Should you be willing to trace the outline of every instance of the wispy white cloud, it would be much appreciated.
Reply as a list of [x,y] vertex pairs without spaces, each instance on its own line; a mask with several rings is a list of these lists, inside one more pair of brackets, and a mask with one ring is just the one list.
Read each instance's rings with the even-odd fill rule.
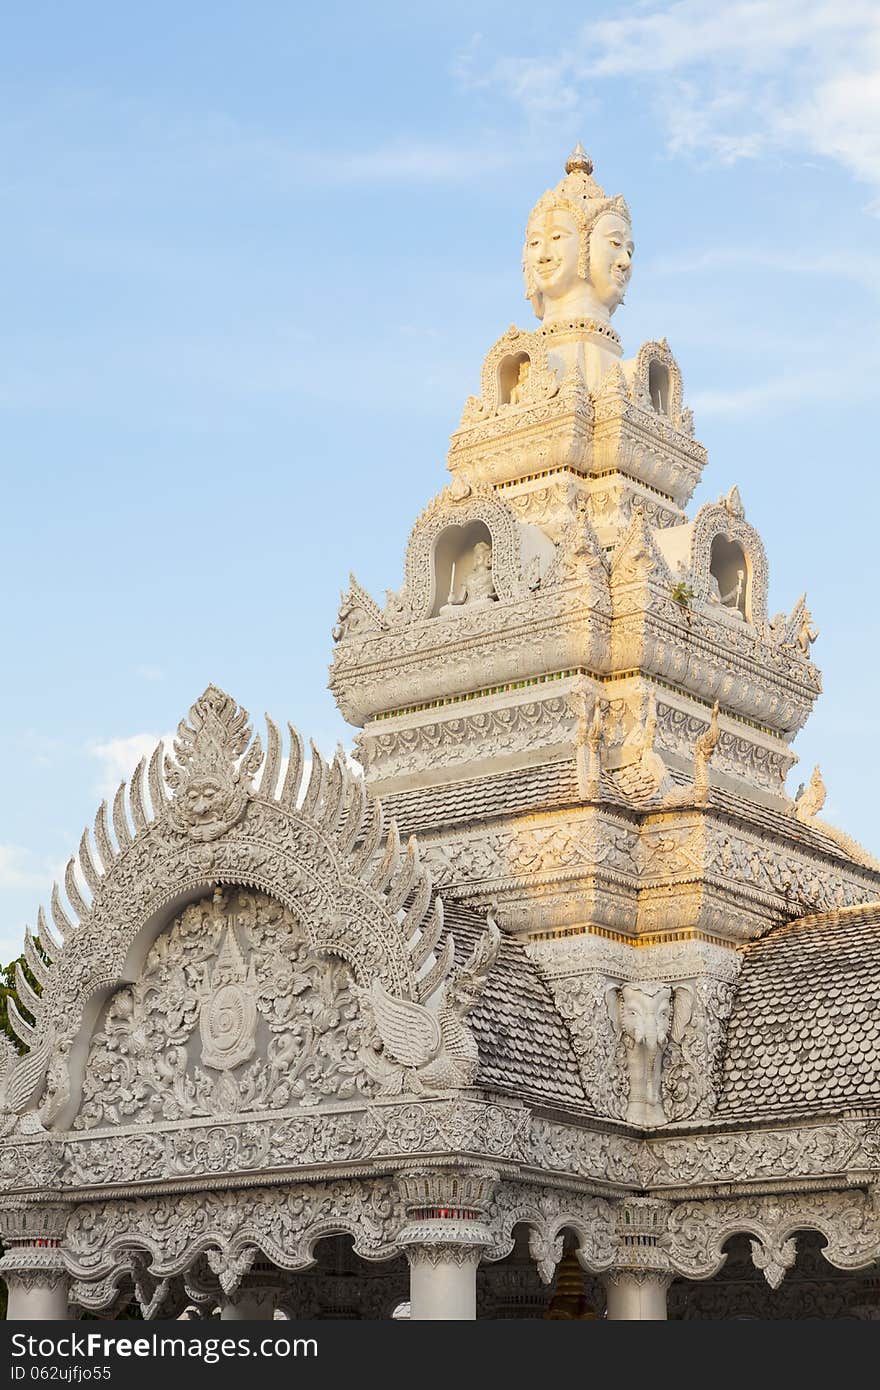
[[[487,168],[503,168],[519,158],[516,148],[499,141],[490,129],[455,136],[403,135],[373,142],[319,145],[299,138],[278,136],[271,128],[218,113],[168,114],[140,99],[115,100],[111,118],[103,96],[64,92],[47,96],[15,126],[0,125],[0,148],[4,170],[0,192],[18,200],[46,185],[80,198],[115,197],[120,184],[136,174],[142,184],[151,184],[168,192],[176,185],[234,177],[244,186],[262,185],[299,194],[306,188],[369,184],[374,185],[455,183],[485,176]],[[186,263],[186,249],[157,247],[145,241],[135,247],[139,263],[147,268]],[[115,145],[106,144],[100,133],[109,117],[126,139]],[[57,129],[63,123],[71,135],[62,158],[58,158]],[[32,151],[27,161],[20,156],[22,148]],[[197,268],[200,259],[188,254]],[[71,248],[77,254],[76,237]]]
[[831,404],[874,400],[880,360],[876,352],[860,363],[846,356],[835,365],[816,370],[802,369],[795,360],[790,362],[787,371],[727,389],[707,390],[695,393],[688,400],[699,416],[732,416],[771,412],[801,402]]
[[100,770],[95,790],[100,797],[107,800],[112,799],[120,783],[130,778],[141,758],[149,759],[160,740],[169,750],[173,742],[173,734],[136,733],[132,735],[101,741],[92,741],[86,751],[99,762]]
[[769,251],[758,245],[721,246],[656,261],[651,268],[652,272],[665,276],[703,273],[714,274],[720,270],[745,268],[751,270],[769,271],[778,275],[814,277],[832,277],[836,280],[849,281],[875,292],[880,292],[880,256],[859,250],[853,256],[823,255],[803,251],[793,247],[782,251]]
[[0,844],[0,888],[40,889],[46,883],[47,871],[31,851],[24,847],[12,844]]
[[722,6],[711,0],[679,0],[671,4],[649,4],[622,18],[592,22],[560,51],[533,57],[505,55],[479,61],[488,48],[473,42],[457,65],[458,76],[469,86],[497,88],[534,119],[582,108],[585,101],[594,100],[603,80],[628,77],[650,82],[671,149],[706,155],[725,163],[772,151],[790,151],[833,159],[862,181],[880,187],[880,9],[874,0],[737,0]]
[[155,682],[163,680],[165,676],[165,672],[160,666],[146,663],[136,665],[133,669],[134,674],[145,681]]

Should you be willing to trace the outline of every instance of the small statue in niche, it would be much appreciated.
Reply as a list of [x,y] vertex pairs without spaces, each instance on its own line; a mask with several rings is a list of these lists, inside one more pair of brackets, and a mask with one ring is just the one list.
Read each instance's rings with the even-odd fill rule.
[[740,606],[742,599],[745,574],[743,570],[737,570],[737,584],[726,593],[722,595],[718,579],[714,574],[710,573],[709,578],[709,601],[727,608],[732,616],[743,619],[743,614]]
[[470,568],[464,581],[456,589],[454,564],[447,603],[440,609],[440,616],[447,615],[450,611],[464,606],[471,607],[482,607],[498,600],[492,575],[492,545],[488,542],[479,540],[473,549]]
[[519,405],[523,403],[527,393],[531,364],[529,359],[525,358],[519,365],[517,380],[510,389],[509,405]]

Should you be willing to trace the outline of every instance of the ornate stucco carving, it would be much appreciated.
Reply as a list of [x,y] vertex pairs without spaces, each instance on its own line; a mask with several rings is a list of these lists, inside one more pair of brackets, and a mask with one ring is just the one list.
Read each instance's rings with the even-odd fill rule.
[[479,1059],[476,1041],[464,1018],[477,1002],[486,976],[497,957],[502,940],[496,922],[490,917],[488,930],[465,963],[456,969],[445,983],[442,1001],[434,1012],[415,1002],[398,999],[388,993],[377,978],[368,989],[358,991],[365,1011],[374,1026],[374,1050],[362,1052],[364,1064],[380,1095],[394,1095],[406,1089],[421,1093],[470,1085],[476,1075]]
[[152,947],[137,983],[114,993],[99,1032],[93,1037],[85,1073],[82,1107],[74,1125],[78,1128],[230,1115],[243,1111],[285,1109],[292,1103],[315,1105],[328,1098],[343,1099],[376,1091],[362,1060],[364,1023],[354,994],[351,968],[337,957],[321,957],[310,948],[306,933],[290,912],[264,894],[224,894],[217,890],[213,897],[190,905]]
[[703,942],[683,942],[642,950],[586,935],[532,944],[527,949],[546,974],[557,1003],[570,1028],[586,1091],[598,1113],[624,1119],[637,1126],[653,1126],[693,1116],[712,1114],[719,1092],[724,1039],[740,963],[736,953]]
[[[217,882],[247,885],[272,897],[300,923],[313,951],[334,953],[348,963],[356,983],[366,989],[376,978],[393,998],[423,1006],[438,1002],[453,963],[451,937],[440,951],[442,908],[439,900],[430,919],[431,881],[413,841],[402,854],[395,825],[385,832],[380,805],[367,803],[363,783],[350,771],[341,752],[329,766],[313,748],[310,780],[300,804],[297,800],[304,763],[301,743],[292,730],[289,762],[280,787],[282,740],[272,721],[258,789],[254,785],[256,760],[245,713],[212,686],[191,711],[184,763],[169,767],[176,794],[169,796],[162,776],[162,746],[153,754],[147,773],[151,809],[147,809],[142,763],[132,779],[126,804],[125,788],[118,790],[113,809],[114,844],[105,805],[97,814],[94,847],[86,833],[65,877],[71,916],[54,893],[52,907],[55,926],[65,941],[62,947],[40,915],[40,938],[52,963],[40,998],[34,1002],[35,1026],[17,1017],[18,1030],[39,1063],[39,1074],[29,1093],[44,1123],[59,1123],[74,1104],[88,1039],[90,1009],[111,991],[127,984],[167,919],[167,904],[204,892]],[[222,793],[205,805],[189,793],[209,765]],[[89,887],[90,903],[80,890],[79,875]]]
[[407,547],[405,589],[409,621],[417,621],[428,617],[435,599],[434,549],[438,537],[450,527],[464,527],[479,521],[488,530],[492,545],[493,579],[500,602],[517,596],[523,591],[523,581],[520,525],[505,504],[488,489],[470,489],[466,496],[458,497],[450,487],[431,502],[415,524]]
[[518,1161],[524,1151],[530,1112],[513,1106],[466,1100],[412,1100],[404,1096],[390,1103],[334,1102],[332,1109],[292,1107],[269,1115],[256,1113],[210,1122],[157,1120],[151,1127],[120,1125],[111,1130],[78,1129],[60,1143],[53,1167],[33,1164],[45,1151],[45,1142],[35,1140],[0,1149],[0,1191],[52,1187],[78,1189],[99,1187],[123,1189],[135,1182],[156,1187],[183,1179],[224,1180],[232,1173],[252,1174],[261,1170],[295,1169],[300,1166],[372,1163],[427,1153],[465,1150]]
[[880,1218],[876,1187],[863,1191],[789,1194],[783,1199],[774,1196],[677,1204],[672,1210],[667,1231],[667,1251],[674,1270],[688,1278],[707,1278],[716,1272],[724,1262],[723,1244],[735,1233],[746,1232],[755,1238],[751,1242],[753,1259],[773,1289],[777,1287],[796,1257],[795,1233],[803,1229],[816,1230],[826,1237],[823,1257],[838,1269],[852,1270],[866,1267],[880,1259]]
[[242,1262],[259,1250],[283,1271],[308,1268],[314,1261],[314,1246],[323,1235],[344,1231],[353,1235],[356,1253],[367,1259],[387,1259],[397,1253],[396,1238],[405,1214],[391,1181],[350,1179],[280,1188],[247,1189],[233,1192],[212,1192],[82,1205],[69,1218],[65,1240],[65,1263],[75,1278],[97,1280],[109,1277],[120,1256],[127,1258],[131,1249],[145,1252],[153,1278],[159,1279],[183,1273],[197,1257],[211,1250],[216,1273],[244,1271]]
[[498,756],[535,749],[543,744],[552,747],[571,739],[575,718],[568,700],[562,696],[506,704],[496,709],[489,708],[478,713],[460,713],[444,719],[433,719],[392,728],[379,721],[357,739],[359,758],[371,779],[383,782],[422,769],[427,761],[435,760],[445,768],[479,762]]
[[[821,824],[819,779],[793,803],[784,793],[792,737],[804,724],[822,684],[811,654],[818,632],[804,600],[766,623],[767,561],[735,488],[689,520],[684,510],[706,464],[668,343],[646,343],[628,363],[608,319],[625,286],[632,252],[626,206],[604,198],[579,150],[560,188],[540,201],[529,227],[526,283],[544,324],[532,333],[513,328],[491,348],[448,455],[453,481],[424,511],[410,537],[403,586],[380,607],[352,577],[335,624],[332,687],[347,718],[362,725],[363,782],[340,753],[329,765],[314,752],[307,789],[299,790],[305,755],[293,732],[289,756],[271,720],[264,749],[233,699],[211,686],[179,727],[172,757],[158,749],[85,836],[34,936],[28,935],[11,1020],[28,1052],[0,1049],[0,1182],[5,1271],[22,1289],[57,1287],[72,1273],[75,1306],[99,1312],[137,1301],[144,1317],[175,1316],[187,1296],[205,1308],[270,1289],[298,1314],[345,1306],[329,1272],[294,1287],[323,1237],[352,1237],[359,1256],[396,1265],[361,1307],[384,1317],[403,1296],[404,1249],[413,1263],[474,1265],[481,1254],[500,1272],[515,1242],[547,1282],[574,1237],[582,1267],[609,1280],[714,1279],[732,1235],[773,1290],[797,1273],[804,1229],[821,1237],[834,1267],[854,1271],[880,1260],[880,1125],[872,1097],[846,1114],[730,1109],[716,1106],[741,944],[799,916],[876,897],[878,864],[843,834]],[[524,1103],[503,1061],[507,1012],[542,995],[536,1018],[551,1016],[539,979],[517,994],[515,948],[498,964],[497,986],[472,1033],[468,1014],[500,947],[493,925],[457,969],[427,865],[448,896],[484,906],[497,896],[504,929],[523,933],[569,1030],[588,1103],[584,1108],[563,1028],[552,1022],[576,1105]],[[366,792],[382,784],[421,835],[404,848]],[[476,1028],[496,1054],[491,1072],[477,1070]],[[562,257],[550,244],[559,229],[574,236]],[[543,1094],[535,1062],[528,1097]]]
[[[461,423],[462,427],[488,420],[504,410],[519,409],[551,399],[559,393],[559,382],[548,361],[546,343],[541,333],[520,330],[513,324],[490,350],[484,361],[481,376],[481,396],[472,396],[466,401]],[[502,368],[507,361],[524,358],[531,364],[524,387],[516,391],[517,399],[511,403],[509,387],[505,401],[502,378]]]
[[628,1080],[628,1100],[625,1118],[629,1123],[644,1127],[662,1124],[667,1117],[661,1096],[661,1067],[668,1042],[681,1042],[693,1008],[693,993],[687,986],[681,985],[676,988],[664,983],[645,982],[607,987],[606,1001],[614,1033],[623,1039]]
[[698,510],[692,526],[690,554],[690,569],[695,596],[700,602],[710,602],[710,563],[712,543],[717,535],[739,543],[745,555],[748,567],[748,604],[747,619],[760,631],[766,630],[767,620],[768,567],[765,549],[757,531],[745,521],[741,506],[732,505],[729,497],[713,504],[706,504]]

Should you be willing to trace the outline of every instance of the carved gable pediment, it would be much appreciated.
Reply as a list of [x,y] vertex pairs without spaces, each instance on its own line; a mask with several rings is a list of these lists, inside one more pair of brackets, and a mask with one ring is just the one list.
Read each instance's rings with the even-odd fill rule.
[[[310,776],[301,796],[305,752],[294,729],[284,775],[280,731],[268,719],[266,752],[235,700],[211,685],[180,724],[171,760],[160,746],[114,799],[111,833],[106,804],[98,812],[93,843],[86,832],[65,876],[68,909],[55,889],[51,910],[58,941],[39,912],[37,939],[27,938],[42,992],[25,996],[32,1024],[10,1003],[9,1019],[29,1051],[3,1068],[0,1120],[34,1110],[40,1123],[63,1129],[77,1116],[86,1125],[187,1116],[319,1102],[324,1095],[418,1093],[470,1084],[477,1069],[476,1046],[465,1019],[495,954],[454,968],[454,938],[443,938],[443,911],[413,838],[405,848],[341,753],[328,765],[312,745]],[[358,1018],[365,1019],[361,1064],[353,1060]],[[385,1008],[379,1019],[373,1002],[378,982]]]
[[265,894],[231,888],[200,899],[186,907],[151,947],[138,981],[115,992],[91,1041],[76,1128],[225,1116],[252,1110],[274,1110],[374,1094],[376,1086],[361,1061],[364,1027],[350,966],[341,958],[315,951],[294,913]]

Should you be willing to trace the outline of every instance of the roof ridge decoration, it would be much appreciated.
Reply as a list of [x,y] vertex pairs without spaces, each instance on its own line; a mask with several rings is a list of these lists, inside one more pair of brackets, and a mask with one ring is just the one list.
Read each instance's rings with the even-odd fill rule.
[[29,1053],[0,1067],[0,1117],[38,1110],[40,1124],[63,1127],[75,1107],[93,1025],[103,1003],[118,986],[135,980],[153,941],[183,903],[224,883],[266,891],[299,917],[315,950],[335,953],[349,962],[358,986],[369,989],[376,979],[393,999],[435,1010],[443,1004],[455,961],[451,934],[443,942],[443,909],[414,837],[402,848],[395,821],[386,825],[381,803],[367,799],[366,788],[340,748],[328,763],[311,743],[311,768],[301,796],[307,762],[301,738],[291,724],[286,769],[281,732],[267,715],[266,751],[252,733],[247,711],[215,686],[209,686],[179,726],[173,761],[160,744],[115,793],[111,834],[107,802],[99,807],[92,838],[86,830],[64,876],[69,907],[64,907],[57,884],[51,898],[52,931],[41,907],[35,936],[26,931],[25,954],[41,988],[37,994],[19,969],[22,1003],[36,1020],[30,1024],[10,999],[10,1021]]
[[612,581],[615,587],[627,584],[651,582],[668,586],[671,584],[671,574],[667,563],[655,544],[652,531],[645,508],[640,505],[633,505],[629,527],[611,556],[611,569]]
[[795,819],[802,824],[819,826],[829,837],[857,862],[866,867],[876,869],[880,868],[880,861],[855,839],[844,831],[819,818],[819,814],[825,803],[827,791],[818,763],[816,764],[806,787],[802,784],[795,799],[792,810]]
[[[233,826],[244,813],[251,781],[262,763],[262,749],[259,735],[251,741],[252,731],[246,710],[236,708],[235,701],[212,684],[190,709],[191,726],[184,720],[180,721],[173,747],[177,762],[167,757],[163,761],[167,785],[176,793],[171,803],[169,816],[176,825],[197,840],[205,841],[215,839]],[[162,784],[157,784],[160,800]]]

